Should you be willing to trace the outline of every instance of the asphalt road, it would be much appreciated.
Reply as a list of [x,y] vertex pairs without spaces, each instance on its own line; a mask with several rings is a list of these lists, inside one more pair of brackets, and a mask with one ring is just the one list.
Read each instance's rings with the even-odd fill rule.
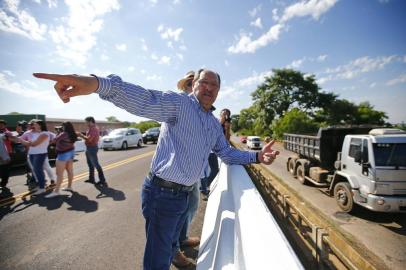
[[[309,203],[321,211],[333,221],[339,227],[356,239],[356,240],[383,260],[386,265],[391,269],[396,270],[401,270],[406,269],[406,214],[394,213],[383,213],[373,212],[360,207],[356,213],[351,215],[341,211],[336,204],[334,198],[328,196],[321,192],[321,190],[311,185],[303,185],[288,172],[286,168],[286,162],[288,157],[293,153],[284,149],[282,144],[276,142],[274,149],[279,150],[280,154],[273,164],[267,166],[272,173],[281,179],[297,192]],[[239,143],[239,138],[233,137],[233,141]]]
[[[74,166],[75,177],[73,185],[74,193],[64,192],[63,196],[51,199],[46,199],[41,196],[37,198],[31,198],[27,193],[24,170],[14,170],[9,184],[11,194],[1,193],[2,197],[11,195],[16,198],[12,204],[6,205],[0,203],[0,269],[142,269],[142,259],[145,242],[144,219],[141,213],[140,200],[140,193],[143,180],[149,169],[155,145],[149,144],[139,149],[133,148],[123,151],[99,151],[99,159],[104,169],[109,188],[97,188],[92,184],[84,182],[87,178],[87,169],[86,160],[83,152],[78,154]],[[205,202],[201,200],[200,208],[192,225],[191,232],[192,236],[200,235],[204,217]],[[197,248],[186,250],[187,255],[197,257]]]

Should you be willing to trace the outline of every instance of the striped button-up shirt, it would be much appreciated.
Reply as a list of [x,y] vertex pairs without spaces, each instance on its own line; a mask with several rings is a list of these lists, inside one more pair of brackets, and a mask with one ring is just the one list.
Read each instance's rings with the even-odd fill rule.
[[107,100],[133,114],[162,122],[158,144],[151,165],[151,172],[164,179],[189,186],[198,181],[203,173],[208,161],[208,155],[212,151],[227,164],[248,164],[256,161],[256,152],[241,151],[230,146],[225,138],[220,124],[211,111],[206,112],[201,105],[194,94],[186,95],[169,91],[165,92],[145,89],[140,86],[125,82],[119,77],[115,75],[110,75],[106,78],[98,77],[99,85],[97,92],[102,99]]

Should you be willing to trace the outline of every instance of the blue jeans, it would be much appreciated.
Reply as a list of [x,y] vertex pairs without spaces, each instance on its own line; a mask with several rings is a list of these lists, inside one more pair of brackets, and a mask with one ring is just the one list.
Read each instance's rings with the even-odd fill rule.
[[177,243],[177,250],[179,249],[180,243],[187,239],[188,235],[189,227],[198,208],[199,204],[199,182],[196,182],[192,191],[189,192],[188,197],[188,202],[186,214],[186,218],[181,230],[179,238],[179,240]]
[[210,167],[210,171],[209,175],[201,179],[201,187],[200,189],[203,194],[208,195],[209,193],[208,187],[209,187],[211,183],[219,172],[219,168],[217,156],[213,153],[210,153],[208,160],[208,166]]
[[147,176],[143,185],[141,197],[142,199],[142,212],[146,221],[145,225],[146,235],[146,244],[144,253],[143,266],[144,270],[160,269],[169,270],[174,252],[176,249],[176,243],[179,238],[180,231],[185,221],[188,202],[188,192],[184,191],[174,191],[170,189],[160,187],[151,182]]
[[45,159],[46,158],[48,154],[46,153],[42,153],[44,154],[30,154],[29,157],[30,161],[32,165],[33,171],[35,178],[38,183],[40,189],[44,189],[45,187],[45,176],[43,167]]
[[87,162],[89,169],[89,178],[90,180],[94,180],[94,171],[95,167],[98,173],[99,179],[101,182],[105,182],[105,179],[103,171],[101,166],[99,163],[97,155],[98,150],[98,146],[87,146],[86,149],[86,156]]

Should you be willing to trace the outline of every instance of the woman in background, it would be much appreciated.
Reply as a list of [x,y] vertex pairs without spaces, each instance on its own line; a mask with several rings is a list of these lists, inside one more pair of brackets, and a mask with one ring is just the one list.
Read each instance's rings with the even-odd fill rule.
[[33,173],[37,182],[38,180],[39,189],[31,195],[37,195],[41,194],[45,192],[45,176],[43,167],[48,154],[48,147],[50,139],[48,134],[46,125],[44,121],[36,119],[37,120],[32,121],[32,126],[33,132],[32,132],[30,140],[26,140],[19,138],[16,140],[24,145],[29,147],[28,153],[31,164],[33,169]]
[[220,122],[223,128],[223,131],[226,138],[229,143],[230,141],[231,132],[230,134],[231,125],[231,113],[229,109],[226,108],[222,110],[220,114]]
[[62,132],[56,136],[55,140],[57,154],[56,163],[56,167],[57,181],[53,192],[47,195],[46,198],[52,198],[60,195],[60,189],[63,179],[64,171],[67,170],[68,180],[68,186],[64,190],[68,191],[72,191],[73,173],[73,161],[75,153],[74,144],[77,139],[77,135],[71,122],[67,121],[67,122],[62,123]]

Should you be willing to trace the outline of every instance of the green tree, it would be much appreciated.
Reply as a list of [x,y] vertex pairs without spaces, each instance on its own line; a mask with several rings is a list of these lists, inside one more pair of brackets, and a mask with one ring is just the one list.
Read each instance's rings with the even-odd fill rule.
[[152,120],[147,120],[149,121],[142,121],[138,123],[135,123],[131,124],[131,127],[138,128],[143,133],[148,129],[154,127],[160,127],[160,123]]
[[8,113],[8,115],[21,115],[24,113],[15,112],[12,112]]
[[112,122],[121,122],[114,116],[108,116],[110,117],[106,117],[107,121]]
[[355,116],[355,124],[363,124],[380,125],[384,125],[385,123],[385,119],[387,119],[388,118],[385,112],[374,110],[374,107],[368,102],[361,102],[358,106],[357,108],[357,112]]
[[309,117],[307,113],[297,108],[293,108],[293,109],[286,113],[280,118],[274,121],[272,125],[273,137],[277,139],[283,139],[283,133],[289,133],[310,134],[315,133],[318,129],[319,125],[314,120]]
[[330,103],[330,106],[326,106],[326,107],[316,112],[315,119],[318,122],[323,126],[336,125],[345,125],[352,124],[356,122],[356,116],[358,108],[355,104],[345,99],[337,99]]
[[259,131],[260,127],[264,132],[268,132],[274,118],[282,118],[286,112],[295,107],[305,112],[312,117],[318,109],[328,107],[336,98],[336,94],[320,92],[320,88],[316,82],[314,75],[306,75],[298,71],[290,69],[274,69],[272,77],[266,77],[264,82],[252,93],[254,103],[253,105],[258,117],[255,122],[255,126]]

